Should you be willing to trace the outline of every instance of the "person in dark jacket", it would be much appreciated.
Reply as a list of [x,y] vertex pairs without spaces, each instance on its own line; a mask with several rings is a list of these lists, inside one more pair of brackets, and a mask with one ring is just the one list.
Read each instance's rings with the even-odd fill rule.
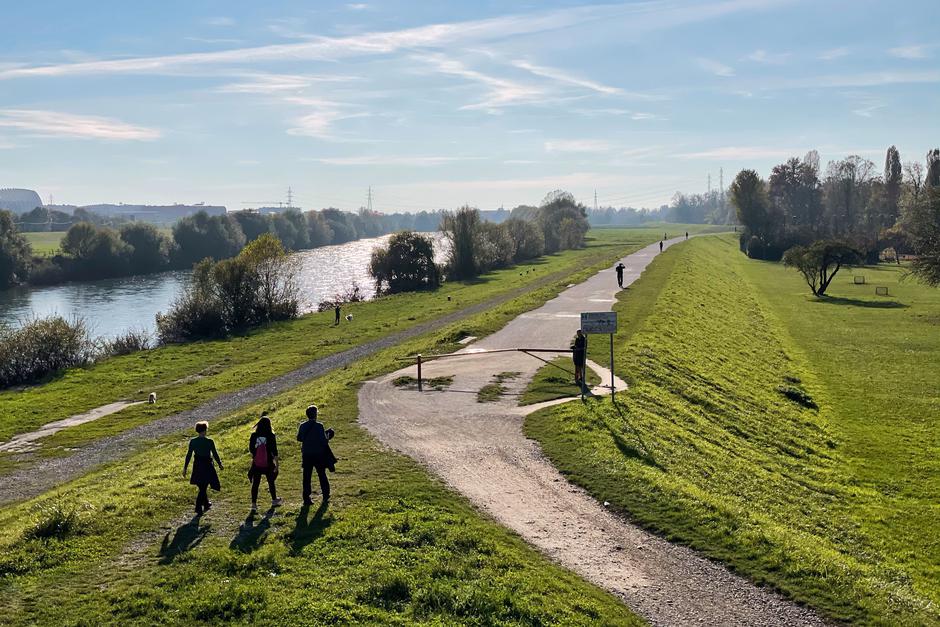
[[196,423],[195,428],[198,435],[190,440],[183,471],[184,478],[192,458],[193,468],[190,483],[197,486],[199,490],[195,505],[195,514],[200,515],[209,510],[212,505],[208,499],[207,488],[211,486],[214,491],[220,491],[220,481],[213,463],[213,457],[219,468],[223,470],[223,465],[218,454],[213,440],[206,437],[209,422],[201,421]]
[[333,429],[325,429],[323,424],[317,421],[318,409],[315,405],[310,405],[306,411],[307,421],[301,424],[298,431],[297,439],[302,446],[303,490],[303,501],[305,505],[312,505],[311,486],[312,471],[316,469],[322,496],[324,502],[328,501],[330,494],[330,486],[326,473],[327,468],[334,473],[336,460],[330,447],[329,442],[333,435]]
[[618,285],[621,288],[623,288],[623,279],[625,267],[623,263],[617,263],[619,264],[615,267]]
[[266,478],[272,501],[272,507],[278,507],[284,501],[277,497],[275,481],[279,471],[278,465],[279,461],[276,436],[272,428],[270,419],[265,412],[261,417],[250,437],[249,444],[249,452],[252,456],[252,464],[247,475],[251,481],[251,512],[257,511],[257,498],[262,476]]
[[578,329],[574,340],[572,344],[572,355],[575,371],[575,383],[582,386],[584,385],[584,372],[586,357],[586,337],[581,329]]

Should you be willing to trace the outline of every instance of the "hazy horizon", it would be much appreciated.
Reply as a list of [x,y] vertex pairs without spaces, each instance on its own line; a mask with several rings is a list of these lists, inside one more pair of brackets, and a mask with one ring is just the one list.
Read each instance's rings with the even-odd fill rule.
[[726,188],[740,167],[755,167],[765,176],[773,164],[818,148],[823,163],[855,153],[882,165],[886,147],[896,144],[904,161],[919,160],[940,142],[940,121],[928,113],[940,109],[940,44],[935,43],[940,5],[926,0],[905,3],[903,9],[877,2],[771,0],[655,1],[608,4],[566,2],[526,3],[319,3],[315,10],[298,1],[224,7],[204,2],[168,2],[146,7],[106,1],[87,6],[58,1],[4,7],[10,31],[0,44],[0,187],[31,188],[58,204],[213,204],[235,209],[283,202],[291,185],[298,207],[357,209],[372,185],[376,210],[410,212],[469,205],[486,209],[536,203],[551,189],[562,188],[591,205],[595,189],[601,205],[657,208],[678,191],[705,192],[708,173],[715,189],[722,166]]

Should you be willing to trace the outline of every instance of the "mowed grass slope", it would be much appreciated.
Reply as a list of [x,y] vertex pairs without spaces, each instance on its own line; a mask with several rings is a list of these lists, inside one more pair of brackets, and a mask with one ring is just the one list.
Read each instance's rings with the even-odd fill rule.
[[43,256],[51,256],[59,251],[62,239],[65,234],[64,232],[27,232],[23,234],[32,247],[33,254]]
[[[840,620],[871,624],[940,624],[940,423],[936,421],[940,375],[940,293],[910,282],[898,284],[898,268],[864,269],[870,281],[890,285],[891,298],[876,299],[871,285],[861,290],[851,285],[851,271],[838,275],[829,301],[812,299],[798,274],[779,265],[747,261],[731,237],[700,238],[665,252],[622,297],[616,308],[625,327],[618,336],[617,370],[632,386],[616,406],[608,400],[544,410],[528,418],[527,429],[564,473],[639,523],[723,561],[758,582],[770,584]],[[601,352],[591,357],[601,363],[608,361]]]
[[[497,524],[481,517],[464,499],[443,487],[412,460],[389,451],[356,425],[359,382],[398,368],[400,355],[452,348],[457,324],[438,333],[408,342],[211,424],[210,430],[226,466],[221,474],[223,492],[210,494],[215,507],[199,521],[191,517],[194,489],[180,473],[189,433],[166,439],[120,463],[113,464],[26,503],[0,508],[0,613],[10,625],[169,624],[226,623],[260,625],[385,624],[572,624],[637,625],[641,622],[615,598],[554,565]],[[332,447],[339,458],[329,508],[300,508],[300,454],[293,439],[307,403],[317,402],[325,423],[337,431]],[[271,412],[282,458],[279,491],[288,503],[271,516],[264,513],[267,493],[262,487],[259,516],[249,517],[247,437],[262,408]],[[531,305],[531,294],[467,321],[476,328],[493,331],[507,316]],[[54,514],[57,507],[67,513],[77,507],[77,519],[70,525],[54,525],[68,517]]]
[[[515,290],[533,289],[536,300],[550,297],[560,288],[580,276],[584,277],[622,256],[655,240],[659,229],[609,229],[590,233],[588,247],[547,257],[509,269],[494,272],[471,282],[447,283],[437,292],[402,294],[344,307],[345,312],[353,313],[353,321],[334,327],[332,313],[312,314],[295,321],[274,324],[234,338],[165,347],[110,359],[88,368],[70,370],[43,384],[22,389],[0,391],[0,441],[7,441],[14,434],[34,430],[40,426],[121,399],[145,400],[150,390],[157,393],[158,405],[138,405],[80,427],[68,429],[44,440],[40,454],[56,454],[65,448],[193,407],[220,394],[273,378],[319,357],[327,356]],[[465,324],[462,330],[477,336],[481,331]]]

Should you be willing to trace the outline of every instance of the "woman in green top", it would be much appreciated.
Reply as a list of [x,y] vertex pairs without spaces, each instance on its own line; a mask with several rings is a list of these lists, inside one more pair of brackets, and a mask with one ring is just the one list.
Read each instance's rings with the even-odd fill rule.
[[200,515],[211,508],[211,504],[208,499],[207,488],[211,486],[216,492],[220,490],[219,478],[212,461],[213,457],[221,470],[223,466],[215,446],[214,441],[206,437],[208,422],[203,421],[196,423],[195,428],[198,435],[190,440],[183,471],[184,478],[190,462],[194,456],[193,470],[190,480],[191,485],[196,485],[199,489],[195,505],[195,514]]

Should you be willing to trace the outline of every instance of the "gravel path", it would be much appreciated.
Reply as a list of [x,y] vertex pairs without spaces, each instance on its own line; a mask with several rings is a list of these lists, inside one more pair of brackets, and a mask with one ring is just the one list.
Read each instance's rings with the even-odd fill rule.
[[241,407],[290,389],[333,370],[349,365],[389,347],[424,334],[439,330],[453,323],[499,306],[515,298],[563,279],[571,271],[559,271],[542,277],[536,282],[460,310],[338,353],[314,360],[299,368],[270,380],[219,396],[193,409],[165,417],[112,436],[95,441],[77,448],[67,456],[39,460],[26,463],[3,477],[0,487],[0,504],[31,498],[79,476],[100,465],[129,456],[148,441],[191,428],[196,420],[212,420],[231,414]]
[[[539,309],[517,317],[502,330],[461,351],[469,355],[427,362],[425,377],[454,375],[453,384],[444,392],[420,392],[393,387],[391,380],[403,373],[414,374],[412,367],[367,383],[359,393],[360,422],[381,441],[423,463],[472,502],[560,564],[613,593],[654,625],[825,625],[815,613],[755,585],[685,547],[674,545],[616,516],[581,489],[569,483],[542,454],[537,444],[523,436],[524,413],[532,410],[515,406],[515,398],[543,363],[521,353],[468,354],[475,350],[526,347],[566,348],[579,323],[580,310],[610,310],[617,289],[612,269],[567,290]],[[494,403],[478,403],[475,393],[499,372],[516,371],[521,375],[504,383],[510,392]],[[634,281],[658,252],[658,243],[625,258],[625,286]]]

